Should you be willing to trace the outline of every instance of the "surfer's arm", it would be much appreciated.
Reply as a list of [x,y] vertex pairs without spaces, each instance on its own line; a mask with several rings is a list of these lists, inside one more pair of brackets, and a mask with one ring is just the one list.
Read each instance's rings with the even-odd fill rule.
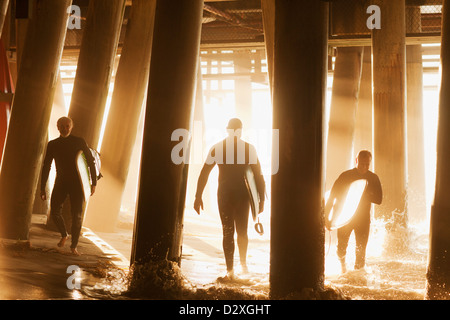
[[333,185],[330,191],[328,198],[327,205],[330,204],[330,206],[332,206],[334,202],[334,201],[339,195],[342,189],[343,178],[342,173],[336,180]]
[[203,206],[202,195],[208,179],[209,175],[215,164],[209,164],[205,163],[201,171],[197,184],[197,189],[194,202],[194,209],[199,215],[200,213],[200,209],[203,209]]
[[87,163],[89,167],[89,169],[91,173],[92,184],[91,188],[93,192],[97,183],[96,169],[93,156],[92,155],[91,151],[84,140],[83,139],[82,146],[82,150],[86,158]]
[[254,164],[250,165],[254,174],[255,180],[257,187],[258,192],[260,201],[262,203],[264,203],[265,199],[265,181],[262,172],[260,164],[258,159],[257,164]]
[[53,160],[53,154],[51,145],[50,142],[47,146],[46,154],[45,155],[41,172],[41,196],[42,200],[46,200],[46,190],[45,192],[47,181],[48,181],[49,173],[51,168],[51,164]]
[[369,192],[370,200],[371,202],[376,204],[379,205],[382,203],[382,190],[381,183],[377,175],[374,175],[372,181],[372,187],[370,193]]
[[344,191],[344,187],[348,180],[346,172],[344,172],[340,174],[340,175],[335,181],[331,189],[329,194],[328,199],[325,205],[325,212],[326,216],[328,215],[335,202],[336,199],[340,197],[343,193]]
[[201,199],[202,195],[208,179],[209,175],[211,171],[215,165],[215,163],[213,164],[209,164],[205,163],[200,173],[199,178],[197,184],[197,189],[195,197]]
[[208,179],[210,173],[216,164],[216,159],[215,157],[217,152],[221,153],[219,157],[222,157],[222,152],[223,146],[222,142],[215,145],[209,150],[208,155],[200,173],[197,184],[196,199],[201,199],[202,195]]
[[249,150],[249,163],[254,175],[257,188],[261,205],[261,209],[263,209],[263,205],[265,200],[265,181],[262,173],[261,166],[255,147],[252,145],[248,144]]
[[259,212],[257,213],[261,213],[264,211],[265,193],[265,181],[262,173],[261,166],[259,160],[257,160],[257,164],[251,164],[250,167],[251,167],[254,174],[256,184],[259,197]]

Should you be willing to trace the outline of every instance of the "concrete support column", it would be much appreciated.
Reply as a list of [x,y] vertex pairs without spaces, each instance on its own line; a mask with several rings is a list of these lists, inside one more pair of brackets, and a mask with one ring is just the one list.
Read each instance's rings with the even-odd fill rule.
[[1,31],[1,42],[2,40],[4,46],[7,51],[10,49],[11,43],[11,22],[13,18],[11,13],[12,11],[13,2],[8,0],[4,0],[5,3],[7,1],[8,5],[6,7],[6,11]]
[[16,75],[18,75],[25,41],[28,27],[29,19],[30,12],[32,11],[32,7],[33,3],[28,0],[15,0],[15,10],[16,14],[15,27],[16,49]]
[[58,70],[65,38],[68,16],[67,9],[71,4],[72,0],[37,0],[35,9],[30,19],[30,28],[27,33],[11,116],[10,125],[6,142],[0,177],[0,216],[1,236],[6,238],[27,240],[32,207],[43,155],[47,141],[47,133],[54,93],[57,85]]
[[[427,216],[426,197],[424,133],[423,98],[423,73],[422,46],[420,45],[408,45],[406,48],[407,72],[407,117],[408,181],[408,219],[412,221],[419,222],[423,221]],[[420,7],[406,7],[406,32],[421,33],[421,16]]]
[[10,71],[9,64],[5,49],[3,44],[0,40],[0,163],[3,154],[4,144],[5,143],[11,109],[12,102],[14,93],[14,87],[13,82]]
[[[199,64],[198,68],[194,110],[193,121],[194,119],[193,138],[193,143],[191,148],[188,177],[190,177],[187,192],[187,198],[186,205],[192,208],[195,200],[197,181],[203,166],[203,155],[207,150],[203,143],[205,134],[204,105],[204,100],[201,65]],[[205,211],[208,211],[210,199],[210,191],[206,188],[203,194]],[[215,204],[215,208],[217,208],[217,201]]]
[[356,116],[360,87],[363,53],[363,47],[341,47],[337,49],[332,92],[329,126],[327,143],[326,186],[326,190],[330,190],[334,182],[343,171],[349,169],[354,162],[352,158]]
[[450,299],[450,196],[450,168],[448,165],[448,160],[450,156],[450,111],[449,107],[450,103],[450,0],[444,0],[442,9],[443,15],[441,53],[442,83],[441,81],[439,112],[437,144],[436,185],[435,192],[435,196],[431,211],[429,262],[427,276],[428,283],[427,290],[428,299]]
[[74,121],[73,134],[83,137],[91,148],[98,149],[98,145],[110,83],[123,17],[125,6],[125,0],[94,0],[89,2],[89,6],[78,62],[76,76],[73,89],[69,115]]
[[[0,34],[2,34],[3,28],[4,23],[5,25],[6,15],[8,13],[9,1],[10,0],[0,0]],[[8,29],[9,31],[9,28]]]
[[[8,0],[0,0],[0,34],[2,34],[3,27],[6,19],[7,14],[10,1]],[[9,31],[9,28],[8,29]]]
[[182,236],[188,165],[185,163],[175,164],[172,158],[172,149],[180,143],[185,143],[182,156],[186,159],[190,156],[187,148],[189,137],[182,137],[183,141],[171,141],[172,134],[178,129],[190,131],[191,127],[199,53],[203,7],[203,0],[182,0],[178,1],[158,1],[156,5],[152,54],[149,79],[148,98],[146,110],[137,207],[131,262],[144,263],[148,261],[166,259],[181,263]]
[[417,222],[423,221],[427,217],[425,177],[424,122],[423,113],[423,76],[422,49],[421,45],[411,45],[406,47],[407,67],[407,136],[408,142],[407,146],[408,152],[408,219]]
[[148,85],[148,78],[150,63],[155,5],[156,0],[133,0],[131,11],[120,59],[116,74],[113,94],[101,148],[102,168],[103,178],[95,196],[91,198],[86,215],[85,225],[97,231],[112,232],[116,225],[121,206],[122,198],[128,176],[130,161],[137,134],[139,119],[142,113],[144,98]]
[[272,298],[280,298],[307,288],[318,290],[323,289],[324,279],[324,226],[323,219],[324,159],[324,127],[325,93],[327,81],[327,62],[328,6],[327,2],[312,0],[303,1],[276,1],[274,5],[275,25],[274,43],[273,116],[273,129],[279,130],[279,146],[274,145],[273,154],[279,157],[279,171],[272,176],[271,195],[271,238],[270,281]]
[[400,219],[402,224],[406,222],[406,178],[407,174],[406,167],[406,78],[405,23],[405,1],[374,0],[373,3],[381,8],[381,29],[374,29],[372,34],[373,62],[374,138],[374,169],[380,178],[383,190],[383,203],[375,208],[375,216],[390,219],[394,212],[400,213],[395,216]]
[[356,155],[359,151],[364,149],[366,150],[373,151],[372,142],[372,111],[373,107],[372,102],[372,58],[371,47],[364,47],[363,62],[358,103],[356,114],[355,132],[354,141],[354,150],[353,154]]
[[244,131],[252,127],[251,118],[252,120],[252,83],[250,74],[252,69],[251,54],[250,50],[246,50],[238,52],[234,59],[234,65],[235,73],[242,74],[248,74],[248,76],[240,76],[235,82],[235,91],[236,113],[237,117],[240,118],[243,123]]
[[269,81],[271,93],[273,92],[273,86],[274,52],[274,43],[275,21],[275,17],[274,13],[275,7],[275,0],[261,0],[261,3],[263,22],[264,31],[265,49],[267,61]]
[[[4,144],[6,137],[7,128],[8,122],[8,115],[10,111],[12,97],[2,96],[0,99],[0,164],[2,156]],[[0,68],[2,78],[0,82],[0,87],[1,93],[12,93],[12,89],[8,91],[6,87],[9,81],[9,86],[13,85],[11,84],[11,77],[9,69],[9,65],[6,54],[3,42],[0,49],[1,50],[0,57],[2,66]],[[0,34],[2,34],[3,27],[6,17],[8,9],[9,0],[0,0]]]

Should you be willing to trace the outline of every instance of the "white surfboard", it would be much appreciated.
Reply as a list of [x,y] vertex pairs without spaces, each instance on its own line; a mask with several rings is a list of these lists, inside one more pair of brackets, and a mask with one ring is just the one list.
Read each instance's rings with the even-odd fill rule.
[[87,202],[91,194],[91,181],[90,176],[89,169],[86,158],[83,152],[79,151],[76,158],[76,164],[77,170],[81,185],[82,185],[85,202]]
[[255,178],[252,170],[249,166],[246,170],[244,178],[249,195],[250,199],[251,210],[253,219],[256,223],[258,217],[259,211],[259,204],[260,200]]
[[361,200],[363,194],[367,186],[367,179],[359,179],[352,182],[348,188],[347,192],[343,195],[341,199],[337,198],[334,203],[327,218],[328,220],[330,230],[338,229],[348,224],[353,217],[356,212]]

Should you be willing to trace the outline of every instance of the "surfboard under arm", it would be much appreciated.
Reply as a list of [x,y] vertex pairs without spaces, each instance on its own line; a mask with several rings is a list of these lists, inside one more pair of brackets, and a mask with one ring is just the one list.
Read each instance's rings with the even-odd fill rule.
[[79,151],[76,158],[76,164],[78,176],[82,187],[85,201],[88,201],[89,198],[91,193],[91,181],[90,176],[89,169],[86,158],[83,152]]
[[255,178],[252,170],[249,166],[246,170],[245,175],[245,181],[248,193],[249,193],[250,203],[253,220],[256,222],[257,220],[260,208],[259,203],[260,200],[257,186]]
[[327,217],[330,230],[338,229],[344,226],[349,223],[355,214],[361,201],[362,196],[367,186],[367,179],[359,179],[352,182],[349,186],[347,192],[337,199],[335,201]]

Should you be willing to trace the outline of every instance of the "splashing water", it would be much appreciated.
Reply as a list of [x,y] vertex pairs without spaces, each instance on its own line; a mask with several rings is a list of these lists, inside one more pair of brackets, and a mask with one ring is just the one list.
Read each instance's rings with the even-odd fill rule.
[[[351,270],[341,275],[340,264],[335,253],[330,250],[326,258],[326,270],[327,282],[335,286],[353,299],[374,300],[424,300],[426,293],[426,278],[428,243],[428,227],[426,223],[411,224],[406,227],[392,226],[392,221],[373,220],[371,226],[371,232],[367,249],[365,269],[359,270]],[[355,247],[354,239],[352,236],[347,252],[347,261],[350,266],[354,261],[355,257],[354,253]],[[333,238],[332,234],[328,235]]]
[[[176,293],[184,299],[268,299],[270,290],[269,276],[270,268],[270,227],[265,224],[266,234],[262,237],[249,231],[248,267],[251,272],[244,274],[237,265],[237,281],[220,281],[220,276],[225,274],[225,264],[223,256],[220,223],[211,217],[205,216],[200,220],[186,216],[181,268],[175,265],[160,263],[158,268],[148,266],[140,268],[141,276],[133,289],[136,297],[147,291],[145,285],[151,283],[152,275],[165,274],[168,278],[166,297]],[[428,221],[411,224],[405,229],[392,229],[391,222],[373,219],[371,225],[371,232],[367,248],[366,267],[362,270],[351,270],[343,275],[336,253],[336,231],[326,233],[325,246],[325,286],[327,290],[335,290],[352,299],[371,300],[381,299],[424,300],[426,293],[426,276],[428,245]],[[91,288],[84,290],[86,295],[93,298],[128,299],[132,297],[130,287],[130,273],[109,270],[105,279]],[[353,265],[355,257],[355,244],[353,234],[350,239],[347,254],[348,267]],[[294,299],[318,299],[313,293],[303,292],[289,298]],[[394,251],[390,244],[401,240],[404,246],[396,246]],[[169,268],[165,271],[156,271],[160,267]],[[131,246],[132,233],[128,240]],[[124,241],[123,233],[120,242]],[[320,296],[326,300],[326,295]],[[329,295],[334,299],[336,295]]]

